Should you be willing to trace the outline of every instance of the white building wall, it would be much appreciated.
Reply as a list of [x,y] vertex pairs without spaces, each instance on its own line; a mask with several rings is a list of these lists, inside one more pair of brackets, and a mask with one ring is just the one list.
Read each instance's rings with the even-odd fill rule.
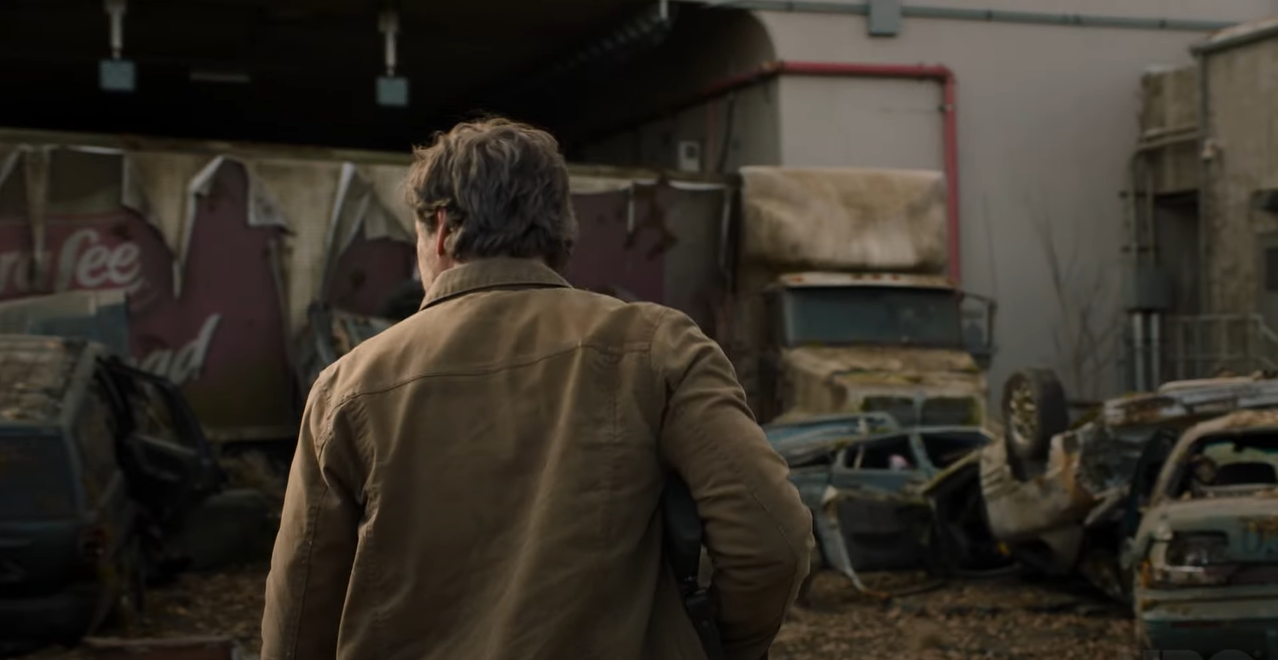
[[[1000,304],[996,336],[999,349],[991,374],[992,398],[997,400],[1003,379],[1015,368],[1049,366],[1061,373],[1071,397],[1088,398],[1114,394],[1119,386],[1119,342],[1125,325],[1121,307],[1124,167],[1137,135],[1140,74],[1149,66],[1189,63],[1189,46],[1204,37],[1200,32],[905,18],[896,37],[868,37],[865,17],[856,15],[757,11],[778,60],[861,63],[940,64],[954,70],[958,83],[959,183],[964,287],[997,298]],[[739,99],[737,114],[755,118],[750,126],[738,126],[730,166],[750,163],[941,168],[942,161],[940,86],[934,82],[786,76]],[[1213,21],[1242,21],[1278,12],[1276,0],[925,0],[905,5]],[[659,140],[704,139],[696,119],[715,109],[702,106],[682,112],[679,117],[632,131],[659,157],[665,151]],[[585,153],[608,163],[616,151],[604,147]],[[737,65],[741,72],[763,61]]]

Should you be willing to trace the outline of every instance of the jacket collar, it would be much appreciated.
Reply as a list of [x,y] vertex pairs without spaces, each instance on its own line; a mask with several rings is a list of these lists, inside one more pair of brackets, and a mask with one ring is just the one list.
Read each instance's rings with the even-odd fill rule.
[[426,292],[419,311],[445,300],[481,290],[497,288],[524,287],[571,287],[563,277],[538,260],[503,258],[482,259],[453,267],[438,276]]

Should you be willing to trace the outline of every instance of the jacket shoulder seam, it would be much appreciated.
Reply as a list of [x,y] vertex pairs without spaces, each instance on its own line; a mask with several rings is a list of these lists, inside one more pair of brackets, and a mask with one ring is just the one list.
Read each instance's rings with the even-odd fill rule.
[[462,369],[450,369],[424,372],[379,385],[346,393],[334,406],[329,416],[356,399],[389,392],[417,381],[462,376],[482,376],[534,365],[582,349],[594,351],[605,355],[618,356],[648,350],[648,342],[631,342],[623,345],[620,349],[591,343],[580,343],[567,346],[558,350],[521,360]]

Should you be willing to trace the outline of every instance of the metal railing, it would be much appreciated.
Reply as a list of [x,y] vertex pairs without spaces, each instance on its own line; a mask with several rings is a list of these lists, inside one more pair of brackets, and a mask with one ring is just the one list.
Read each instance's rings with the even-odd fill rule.
[[1161,363],[1162,380],[1177,380],[1214,377],[1227,374],[1246,375],[1261,370],[1278,370],[1278,334],[1266,324],[1260,314],[1212,314],[1203,315],[1163,317],[1165,342],[1161,345],[1150,346],[1150,352],[1158,356]]

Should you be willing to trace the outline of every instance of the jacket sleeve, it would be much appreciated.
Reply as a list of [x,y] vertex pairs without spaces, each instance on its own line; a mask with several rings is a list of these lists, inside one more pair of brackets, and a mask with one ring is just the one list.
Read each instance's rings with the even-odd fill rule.
[[293,660],[330,659],[336,656],[338,636],[363,510],[356,493],[362,492],[353,445],[355,439],[347,412],[331,408],[332,369],[325,371],[313,387],[306,406],[286,490],[285,499],[267,583],[263,622],[261,660]]
[[719,596],[719,622],[726,660],[757,660],[764,658],[807,574],[813,542],[811,517],[790,480],[788,467],[769,444],[747,405],[744,394],[727,355],[684,314],[668,309],[658,324],[651,346],[653,368],[665,390],[667,401],[659,444],[662,459],[687,482],[705,527],[705,542],[714,570],[713,585]]

